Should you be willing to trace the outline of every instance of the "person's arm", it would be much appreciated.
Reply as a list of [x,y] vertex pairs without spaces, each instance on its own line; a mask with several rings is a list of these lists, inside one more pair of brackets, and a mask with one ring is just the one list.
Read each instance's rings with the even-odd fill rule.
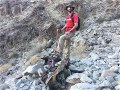
[[70,31],[71,32],[78,27],[78,23],[75,23],[73,27]]
[[63,28],[59,28],[61,27],[57,28],[57,32],[64,31],[66,27],[66,24]]
[[65,30],[66,26],[66,24],[61,30],[61,31]]

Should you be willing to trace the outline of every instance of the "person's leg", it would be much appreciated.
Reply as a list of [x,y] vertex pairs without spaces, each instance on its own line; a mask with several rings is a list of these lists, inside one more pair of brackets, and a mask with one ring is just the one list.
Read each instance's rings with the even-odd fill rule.
[[66,38],[66,34],[65,34],[61,36],[60,36],[58,44],[58,51],[60,54],[62,58],[63,47],[64,49],[64,43]]
[[65,50],[63,54],[64,55],[64,59],[68,59],[70,56],[70,39],[67,39],[65,42]]
[[63,57],[64,55],[64,59],[69,59],[70,55],[70,49],[71,39],[74,35],[74,33],[69,33],[69,36],[68,34],[66,38],[65,49]]
[[[70,47],[70,41],[69,43],[70,37],[71,39],[74,35],[74,33],[68,33],[70,34],[65,34],[60,37],[58,45],[58,52],[60,53],[61,57],[62,57],[64,46],[65,40],[68,40],[68,46],[67,44],[68,48]],[[68,52],[69,54],[69,51]],[[68,54],[68,56],[69,56],[69,55]],[[69,49],[68,49],[68,50],[69,50]]]

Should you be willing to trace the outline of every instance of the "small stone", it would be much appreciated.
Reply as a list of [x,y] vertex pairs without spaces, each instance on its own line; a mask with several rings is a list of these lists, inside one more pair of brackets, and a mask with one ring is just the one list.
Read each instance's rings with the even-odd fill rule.
[[39,90],[43,89],[39,86],[37,87],[35,87],[34,90]]
[[93,80],[86,75],[87,74],[82,74],[80,80],[82,81],[80,82],[88,83],[86,82],[91,83]]
[[99,85],[101,87],[107,87],[111,88],[112,86],[110,82],[106,80],[104,81],[102,81],[104,82]]
[[[29,84],[29,81],[24,76],[22,79],[18,80],[18,82],[16,83],[16,87],[20,87],[20,86],[22,87],[23,86],[23,84],[26,84],[26,83]],[[21,85],[22,84],[22,85]]]
[[36,80],[34,80],[33,85],[36,86],[40,84],[40,80],[38,79]]
[[74,65],[70,65],[69,68],[71,71],[82,72],[84,71],[84,68],[82,67],[77,67]]
[[108,76],[114,76],[112,77],[117,76],[115,75],[117,74],[112,71],[108,69],[109,70],[103,70],[101,74],[101,77],[104,78]]
[[101,59],[100,64],[106,64],[106,62],[102,60]]
[[108,55],[108,58],[111,59],[117,59],[118,58],[118,54],[120,53],[116,52],[112,55]]
[[90,52],[91,59],[94,60],[98,60],[99,58],[98,54],[92,52],[91,54]]
[[0,86],[0,90],[3,90],[10,89],[10,88],[7,84],[3,84],[1,85]]
[[120,85],[120,80],[117,80],[117,84]]
[[96,90],[97,87],[98,89],[98,86],[93,84],[85,83],[78,83],[76,84],[72,86],[71,86],[70,90]]
[[22,84],[20,84],[21,89],[24,85],[23,82]]
[[114,82],[114,78],[111,76],[107,76],[105,79],[111,83]]
[[45,71],[44,66],[43,68],[39,68],[37,71],[39,75],[39,76],[43,76],[42,75]]
[[70,57],[70,63],[75,63],[80,61],[81,60],[77,57]]
[[[31,75],[36,74],[40,74],[44,71],[41,71],[45,69],[44,68],[43,64],[39,63],[28,67],[23,73],[23,75],[28,76],[26,75],[30,75],[33,74]],[[39,71],[39,72],[38,73],[38,71]]]
[[43,84],[39,85],[42,87],[41,90],[49,90],[49,87],[48,87]]
[[7,90],[12,90],[10,89],[4,89]]
[[72,76],[67,77],[66,82],[74,84],[79,83],[81,82],[80,78],[81,74],[79,73],[75,73],[71,75]]
[[120,68],[119,66],[118,72],[120,75]]
[[23,90],[28,90],[29,88],[30,87],[25,85],[23,88]]
[[119,67],[117,66],[119,65],[114,65],[116,66],[112,66],[110,69],[111,71],[118,72]]
[[86,64],[88,66],[90,66],[94,63],[89,59],[85,59],[81,60],[81,63]]
[[103,88],[105,89],[101,89],[104,90],[113,90],[109,88]]
[[1,66],[0,67],[0,74],[4,73],[5,72],[13,66],[10,64],[5,64]]
[[115,81],[111,83],[113,87],[117,86],[119,84]]
[[120,90],[120,85],[119,85],[115,87],[115,90]]
[[100,72],[98,71],[94,71],[93,74],[93,78],[97,80],[98,80],[98,79],[100,76]]
[[25,66],[35,65],[34,64],[41,58],[36,55],[33,56],[29,59],[31,60],[28,60],[25,64]]
[[115,78],[116,81],[120,81],[120,75],[117,75]]

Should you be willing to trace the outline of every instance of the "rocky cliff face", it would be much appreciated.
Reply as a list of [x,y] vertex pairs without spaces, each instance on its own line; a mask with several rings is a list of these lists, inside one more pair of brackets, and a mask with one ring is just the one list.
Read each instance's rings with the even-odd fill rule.
[[[79,15],[81,19],[81,28],[72,39],[71,48],[71,56],[70,61],[69,70],[74,71],[71,76],[67,77],[66,80],[67,83],[70,84],[69,89],[72,90],[119,90],[120,88],[120,39],[119,41],[120,35],[120,0],[77,0],[72,3],[77,7],[75,10]],[[55,47],[54,43],[50,49],[48,46],[51,46],[51,41],[48,42],[49,39],[55,40],[55,31],[58,24],[64,24],[66,12],[64,9],[66,2],[70,2],[71,0],[64,1],[64,0],[60,1],[56,0],[55,1],[51,0],[47,2],[45,1],[35,4],[35,6],[30,7],[25,10],[22,15],[11,18],[7,17],[6,19],[0,18],[1,22],[0,23],[1,29],[0,37],[1,35],[0,41],[1,39],[0,46],[1,44],[0,73],[1,77],[0,80],[0,84],[1,90],[26,90],[24,89],[31,90],[49,90],[48,86],[41,82],[41,78],[33,78],[29,76],[24,76],[23,71],[27,71],[35,73],[32,71],[33,67],[37,67],[36,64],[44,65],[41,59],[44,56],[48,56],[52,52]],[[38,72],[43,72],[40,66]],[[69,88],[65,89],[66,90]]]

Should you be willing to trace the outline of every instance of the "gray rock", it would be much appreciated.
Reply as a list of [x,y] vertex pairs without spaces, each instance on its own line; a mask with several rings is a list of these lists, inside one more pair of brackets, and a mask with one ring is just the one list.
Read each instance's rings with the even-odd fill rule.
[[22,79],[18,80],[18,82],[16,83],[16,87],[20,87],[21,83],[23,83]]
[[100,60],[100,64],[104,64],[102,65],[106,64],[106,62],[102,60]]
[[33,85],[36,86],[40,84],[40,80],[39,79],[35,79],[37,80],[34,80]]
[[40,86],[36,86],[32,85],[30,89],[31,90],[42,90],[42,87]]
[[25,85],[25,86],[21,88],[24,90],[29,90],[29,86]]
[[114,76],[115,80],[120,80],[120,75],[117,75],[115,78]]
[[66,82],[74,84],[82,82],[81,81],[81,74],[79,73],[75,73],[71,75],[72,76],[67,77]]
[[113,90],[109,88],[108,88],[104,88],[101,90]]
[[73,63],[80,62],[80,59],[77,57],[72,57],[74,56],[70,57],[70,63]]
[[120,74],[120,66],[118,69],[118,73]]
[[87,76],[91,77],[93,72],[91,68],[86,68],[84,72],[84,74],[88,75]]
[[38,74],[40,77],[42,72],[43,74],[44,70],[45,72],[43,64],[39,63],[28,67],[23,73],[23,75],[26,75],[24,76],[29,75],[33,75],[36,74],[34,75]]
[[116,52],[112,55],[108,55],[108,58],[113,59],[117,59],[118,58],[118,54],[120,53]]
[[69,68],[71,71],[82,72],[84,71],[84,67],[77,67],[74,65],[70,65]]
[[98,79],[100,76],[100,72],[98,71],[94,71],[93,74],[93,79],[98,80]]
[[108,76],[112,76],[113,77],[117,75],[118,74],[114,73],[115,72],[108,69],[107,70],[103,70],[101,74],[101,77],[104,78]]
[[88,65],[86,66],[91,66],[93,63],[91,59],[85,59],[81,60],[81,63]]
[[17,84],[16,82],[16,87],[20,88],[21,86],[21,88],[25,85],[30,85],[31,80],[30,82],[29,79],[28,79],[24,77],[22,79],[18,80]]
[[115,81],[111,83],[113,87],[117,86],[119,84]]
[[111,83],[109,81],[105,80],[106,81],[102,81],[104,82],[100,84],[99,87],[100,87],[103,88],[101,87],[113,88]]
[[20,86],[21,89],[24,85],[24,83],[21,83]]
[[117,66],[119,65],[114,65],[116,66],[112,66],[110,69],[111,71],[118,72],[119,67]]
[[111,83],[115,81],[113,77],[111,76],[107,76],[105,79]]
[[98,88],[98,86],[93,84],[85,83],[78,83],[76,84],[72,86],[71,86],[70,90],[96,90],[94,89]]
[[49,90],[49,87],[46,86],[42,84],[41,87],[42,85],[42,90]]
[[91,52],[90,55],[92,60],[98,60],[99,58],[98,54]]
[[10,89],[9,85],[5,84],[1,84],[3,85],[0,85],[0,90]]
[[32,90],[41,90],[43,89],[39,86],[37,86]]
[[92,83],[93,80],[90,78],[85,74],[81,74],[81,78],[80,76],[81,80],[80,78],[81,82],[86,83]]
[[115,90],[120,90],[120,85],[119,85],[115,87]]

